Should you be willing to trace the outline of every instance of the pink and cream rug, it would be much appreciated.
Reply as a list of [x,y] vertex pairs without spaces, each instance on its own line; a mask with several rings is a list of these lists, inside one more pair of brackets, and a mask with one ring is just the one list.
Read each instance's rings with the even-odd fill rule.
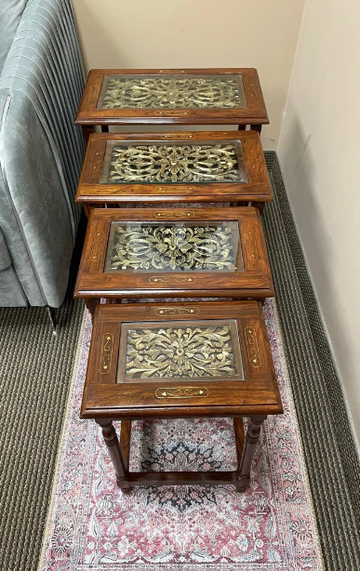
[[[273,300],[268,300],[265,305],[266,322],[285,412],[282,416],[268,418],[255,456],[251,487],[243,494],[236,493],[233,486],[140,488],[125,496],[116,486],[113,471],[98,428],[94,421],[79,420],[79,414],[91,332],[91,321],[87,319],[81,344],[72,396],[70,400],[50,518],[40,570],[45,571],[276,571],[317,571],[323,569],[304,464]],[[231,421],[227,419],[204,420],[198,419],[133,423],[131,470],[197,470],[234,469],[235,453]]]

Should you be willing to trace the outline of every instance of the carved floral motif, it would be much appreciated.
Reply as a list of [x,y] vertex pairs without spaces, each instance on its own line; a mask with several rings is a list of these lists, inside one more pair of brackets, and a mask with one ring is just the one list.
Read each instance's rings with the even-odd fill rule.
[[145,108],[151,109],[164,108],[171,109],[244,108],[244,102],[240,96],[236,78],[206,77],[141,77],[109,76],[105,91],[99,106],[104,109]]
[[129,329],[127,339],[125,372],[127,377],[133,379],[137,378],[170,377],[182,378],[205,377],[222,377],[236,374],[236,370],[233,352],[230,327],[226,325],[214,326],[187,325],[176,327],[166,326],[158,328],[143,328]]
[[120,270],[197,271],[236,270],[237,245],[234,238],[234,231],[232,225],[223,223],[199,226],[178,223],[156,224],[135,223],[131,224],[119,224],[115,231],[113,240],[109,247],[110,252],[107,270]]
[[195,183],[220,182],[229,183],[245,181],[246,177],[239,169],[237,151],[233,143],[219,143],[215,144],[169,145],[144,144],[132,145],[112,145],[108,171],[103,178],[103,182],[118,184],[125,183]]

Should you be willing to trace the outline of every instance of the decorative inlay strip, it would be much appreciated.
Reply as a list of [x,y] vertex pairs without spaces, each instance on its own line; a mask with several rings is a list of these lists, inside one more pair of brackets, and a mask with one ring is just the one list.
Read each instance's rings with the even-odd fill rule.
[[[154,272],[183,271],[235,271],[239,263],[238,254],[240,247],[238,226],[236,222],[190,223],[185,222],[153,223],[127,223],[113,222],[108,247],[105,271],[114,271],[133,270]],[[179,276],[172,278],[167,276],[163,277],[149,276],[149,282],[153,283],[170,282],[168,281],[195,283],[196,277]]]
[[172,281],[174,281],[178,283],[194,283],[196,282],[196,278],[188,277],[176,277],[174,278],[165,276],[163,277],[159,277],[151,276],[148,281],[152,284],[161,283],[168,283]]
[[91,161],[93,166],[93,170],[97,170],[99,168],[100,158],[100,152],[98,151],[94,151],[92,157],[92,161]]
[[249,362],[252,367],[257,368],[261,366],[261,362],[259,348],[258,344],[256,331],[254,327],[245,327],[244,332],[246,337],[248,353]]
[[251,265],[255,265],[258,261],[259,257],[256,240],[254,233],[255,232],[249,231],[247,232],[247,236],[248,246],[249,252],[252,252],[251,257]]
[[182,308],[156,308],[155,310],[155,314],[160,316],[163,315],[167,316],[168,315],[187,315],[191,314],[194,315],[198,315],[200,312],[199,308],[195,307],[184,307]]
[[194,138],[194,135],[192,134],[187,135],[185,138],[183,134],[177,134],[171,133],[173,134],[166,134],[161,136],[161,139],[182,139],[186,138],[190,139]]
[[196,278],[190,277],[175,277],[175,281],[179,283],[194,283],[196,282]]
[[170,388],[164,387],[156,388],[155,395],[156,398],[174,398],[181,399],[185,398],[202,397],[209,397],[209,389],[206,387],[176,387]]
[[165,283],[170,282],[170,277],[157,277],[151,276],[148,281],[152,284],[155,283]]
[[[167,74],[162,76],[109,75],[105,76],[98,105],[99,109],[180,109],[218,109],[245,108],[246,104],[242,84],[241,77],[231,76],[197,76],[179,77]],[[180,73],[185,74],[186,70]],[[161,110],[157,114],[161,114]]]
[[[179,210],[181,211],[166,211],[156,212],[155,215],[158,218],[181,218],[181,219],[185,217],[188,218],[195,216],[197,214],[194,212],[186,212]],[[175,187],[174,190],[180,190],[181,187]],[[158,190],[163,190],[163,188],[158,186]],[[192,187],[188,187],[189,190],[192,190]]]
[[103,336],[101,349],[100,360],[99,368],[100,374],[106,374],[110,372],[111,368],[113,350],[114,336],[110,333],[105,333]]

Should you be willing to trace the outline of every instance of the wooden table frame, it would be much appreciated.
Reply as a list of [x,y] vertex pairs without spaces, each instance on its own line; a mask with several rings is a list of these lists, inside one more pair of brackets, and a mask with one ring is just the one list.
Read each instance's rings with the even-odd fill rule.
[[[114,467],[117,485],[125,492],[134,486],[189,485],[215,485],[234,484],[238,492],[243,492],[249,486],[251,465],[262,425],[268,414],[281,414],[283,411],[260,302],[254,301],[236,302],[201,302],[197,304],[197,319],[236,319],[239,336],[244,372],[244,380],[223,379],[207,381],[194,379],[174,382],[182,385],[181,390],[188,388],[187,396],[179,398],[157,397],[159,387],[167,383],[159,378],[117,384],[117,369],[122,323],[140,322],[169,322],[169,314],[185,323],[195,317],[188,311],[194,304],[185,303],[161,304],[164,313],[158,314],[156,304],[146,304],[98,306],[96,312],[80,418],[94,419],[102,428],[102,433]],[[145,472],[129,473],[129,460],[131,421],[138,419],[177,418],[196,418],[233,417],[237,457],[237,470],[225,472],[171,472],[153,473]],[[117,420],[122,420],[119,442],[113,424]],[[249,417],[248,428],[245,436],[242,419],[243,415]],[[206,398],[200,397],[201,389],[207,390]]]
[[[95,206],[121,206],[129,204],[146,203],[152,204],[160,202],[177,203],[190,203],[227,202],[245,205],[250,203],[262,209],[264,203],[272,200],[272,191],[259,136],[255,131],[244,131],[240,132],[230,131],[215,131],[211,132],[197,131],[198,132],[164,133],[130,133],[92,134],[89,140],[76,197],[76,202],[83,204],[88,215],[90,209]],[[124,143],[129,145],[134,144],[167,143],[172,144],[188,142],[192,144],[207,143],[215,144],[222,141],[229,142],[240,141],[243,154],[247,182],[240,182],[224,183],[220,182],[204,183],[150,183],[138,184],[130,183],[122,184],[100,183],[101,176],[107,143],[114,142]]]
[[[75,297],[85,298],[89,311],[93,314],[96,306],[102,297],[117,303],[123,298],[220,297],[248,298],[263,299],[274,295],[271,273],[259,213],[256,208],[245,207],[243,208],[189,208],[167,209],[94,209],[90,218],[75,289]],[[105,273],[104,268],[111,223],[116,221],[155,222],[199,222],[234,221],[238,223],[244,271],[171,272],[139,271]]]
[[[84,91],[75,122],[76,125],[81,125],[85,127],[97,125],[105,125],[107,130],[110,125],[159,124],[181,124],[185,125],[202,124],[212,125],[217,124],[223,125],[228,124],[238,125],[239,129],[243,129],[248,125],[259,132],[261,131],[261,126],[269,122],[256,68],[218,68],[206,69],[108,69],[93,69],[89,73]],[[173,109],[169,108],[153,109],[96,109],[105,75],[119,75],[148,74],[161,76],[166,75],[241,75],[247,104],[247,108],[199,109]]]

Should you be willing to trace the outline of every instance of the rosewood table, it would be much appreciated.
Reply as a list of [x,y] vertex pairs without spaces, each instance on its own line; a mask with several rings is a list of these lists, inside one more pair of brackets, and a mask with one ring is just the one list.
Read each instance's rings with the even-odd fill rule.
[[207,203],[211,202],[234,203],[241,205],[252,203],[261,209],[264,203],[272,200],[271,187],[259,136],[256,131],[209,132],[93,134],[90,136],[76,197],[76,201],[85,205],[87,213],[92,206],[121,206],[142,203]]
[[[136,486],[234,484],[239,492],[249,487],[251,466],[262,423],[268,414],[282,414],[282,406],[274,370],[260,303],[255,301],[235,302],[183,303],[99,305],[96,310],[81,411],[81,418],[94,419],[99,424],[114,467],[117,485],[124,491]],[[237,470],[227,472],[129,472],[129,456],[131,432],[131,421],[136,419],[185,418],[191,417],[233,417],[237,457]],[[112,423],[121,419],[121,433],[119,441]],[[245,437],[242,419],[243,415],[249,418],[247,431]]]
[[260,132],[262,125],[269,123],[257,71],[251,68],[236,68],[234,69],[154,69],[143,70],[127,69],[93,69],[89,73],[75,123],[84,126],[103,125],[107,131],[110,125],[157,124],[203,124],[238,125],[241,130],[248,126]]
[[85,243],[75,288],[75,296],[85,299],[91,314],[102,297],[117,303],[125,298],[170,298],[195,297],[248,298],[263,299],[274,294],[270,269],[258,210],[252,207],[234,208],[220,208],[94,209],[89,220]]

